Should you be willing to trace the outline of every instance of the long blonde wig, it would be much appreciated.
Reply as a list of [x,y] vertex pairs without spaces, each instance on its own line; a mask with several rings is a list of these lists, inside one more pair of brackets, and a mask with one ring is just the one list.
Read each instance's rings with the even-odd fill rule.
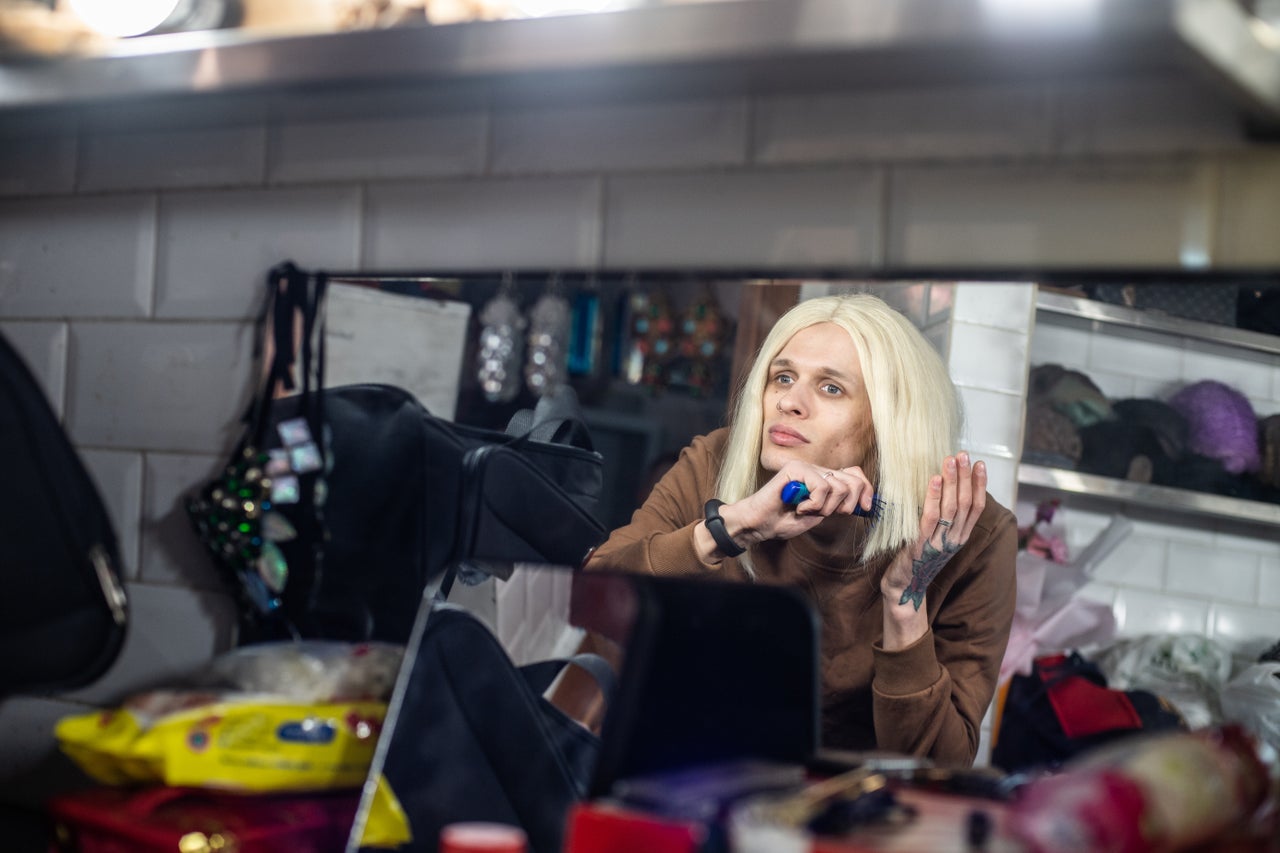
[[[727,502],[740,500],[755,492],[774,475],[760,467],[764,418],[763,400],[772,362],[797,331],[821,323],[833,323],[846,330],[855,346],[871,408],[875,446],[868,448],[863,468],[885,505],[883,517],[871,527],[861,558],[864,563],[895,553],[918,539],[920,519],[931,476],[940,472],[944,456],[955,452],[963,420],[958,396],[940,355],[906,317],[875,296],[866,293],[809,299],[796,305],[779,319],[764,341],[736,397],[726,450],[717,485],[717,497]],[[738,559],[753,576],[749,552]]]

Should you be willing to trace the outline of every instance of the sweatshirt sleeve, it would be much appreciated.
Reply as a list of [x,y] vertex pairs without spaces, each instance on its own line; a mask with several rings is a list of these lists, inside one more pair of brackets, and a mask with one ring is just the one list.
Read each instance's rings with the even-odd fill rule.
[[629,524],[613,531],[592,556],[586,568],[649,573],[670,576],[687,576],[736,570],[736,560],[728,559],[715,563],[707,563],[699,559],[694,544],[694,528],[703,516],[703,504],[714,495],[715,481],[726,430],[719,430],[709,435],[697,437],[681,453],[676,463],[659,481],[641,507],[635,511]]
[[[976,755],[982,718],[993,697],[1016,603],[1016,520],[1008,510],[997,505],[986,536],[978,541],[976,554],[956,568],[960,574],[944,595],[928,633],[910,647],[892,652],[873,646],[874,670],[872,685],[873,716],[878,748],[930,757],[941,764],[971,766]],[[980,521],[974,539],[984,529]]]

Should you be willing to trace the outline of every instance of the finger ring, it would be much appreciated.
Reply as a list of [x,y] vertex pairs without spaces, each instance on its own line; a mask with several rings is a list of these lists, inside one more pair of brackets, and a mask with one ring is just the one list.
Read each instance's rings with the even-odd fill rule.
[[834,471],[828,471],[824,472],[820,477],[825,480],[830,478],[834,475]]
[[950,527],[953,523],[950,521],[939,519],[936,524],[946,527]]

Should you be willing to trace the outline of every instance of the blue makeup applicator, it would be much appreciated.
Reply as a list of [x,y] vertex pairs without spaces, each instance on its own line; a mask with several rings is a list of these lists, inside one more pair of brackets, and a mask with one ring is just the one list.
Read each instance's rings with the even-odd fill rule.
[[[784,504],[794,507],[809,497],[810,493],[808,487],[801,481],[793,480],[785,484],[781,492],[781,498]],[[869,517],[873,524],[883,516],[885,503],[877,494],[873,494],[871,510],[865,510],[859,505],[854,508],[853,515],[860,517]]]

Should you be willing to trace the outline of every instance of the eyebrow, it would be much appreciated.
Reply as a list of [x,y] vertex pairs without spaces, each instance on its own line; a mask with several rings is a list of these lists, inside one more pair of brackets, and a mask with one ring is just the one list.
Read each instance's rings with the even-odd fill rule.
[[[838,369],[828,366],[819,366],[815,371],[820,375],[825,376],[848,383],[852,383],[855,381],[852,375]],[[775,358],[771,364],[771,368],[779,368],[791,370],[795,370],[796,366],[790,359],[782,358]]]

